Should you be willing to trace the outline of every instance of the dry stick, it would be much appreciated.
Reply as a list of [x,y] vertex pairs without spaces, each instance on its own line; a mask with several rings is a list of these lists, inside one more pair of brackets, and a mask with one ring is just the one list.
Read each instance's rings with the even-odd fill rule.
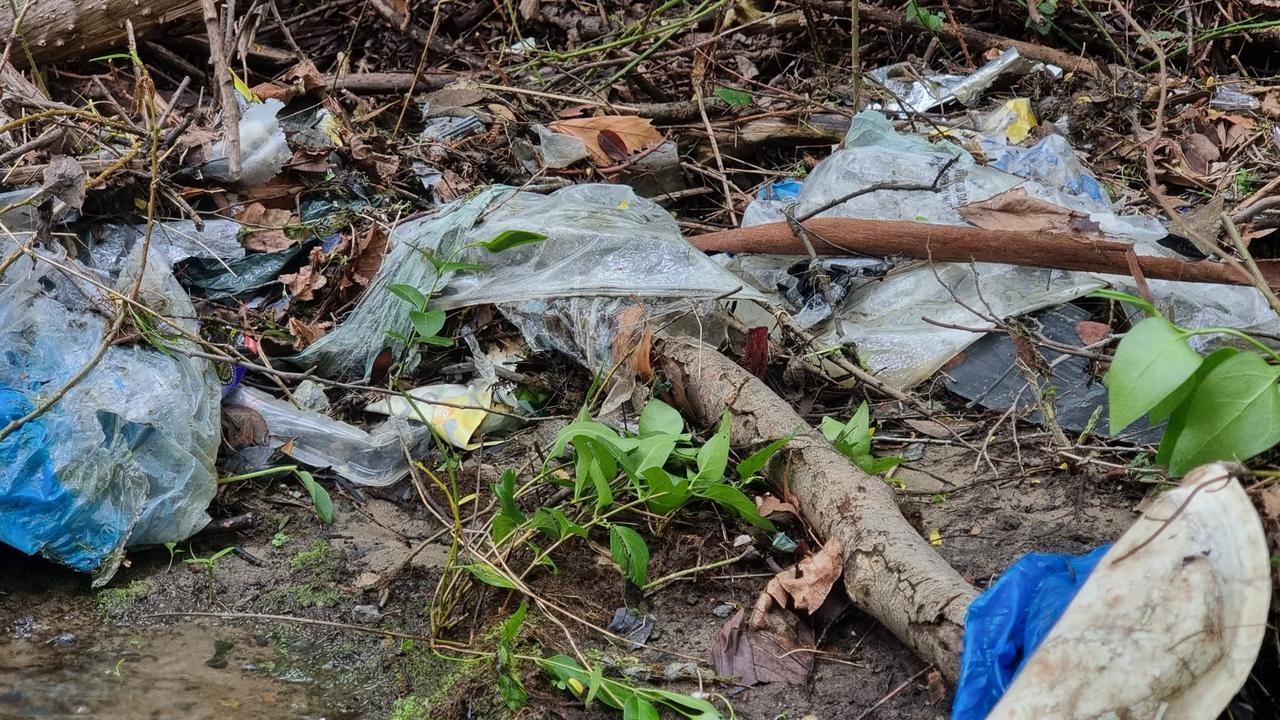
[[[850,254],[879,257],[898,256],[958,262],[992,262],[1014,265],[1124,275],[1132,274],[1129,262],[1130,244],[1071,234],[987,230],[979,228],[902,221],[837,218],[816,218],[804,223],[806,229],[833,248]],[[804,255],[806,250],[784,221],[721,231],[689,237],[691,244],[704,251],[766,253]],[[1255,285],[1253,278],[1244,268],[1207,260],[1191,261],[1155,256],[1138,256],[1137,265],[1147,278],[1222,284]],[[1280,287],[1280,264],[1258,263],[1270,284]]]
[[219,89],[224,128],[224,141],[227,154],[229,175],[234,179],[238,179],[242,170],[239,129],[240,111],[222,37],[219,14],[215,0],[202,0],[203,17],[210,46],[211,61],[215,67],[215,76]]
[[431,23],[426,36],[413,79],[405,93],[398,116],[391,135],[393,139],[398,135],[404,118],[410,103],[417,84],[418,78],[422,76],[431,45],[431,41],[434,37],[439,24],[440,12],[443,3],[437,2],[434,11]]
[[874,711],[906,689],[910,684],[934,668],[927,666],[903,682],[892,690],[885,696],[857,716],[854,720],[864,720],[870,716]]
[[1234,246],[1243,259],[1246,266],[1254,279],[1254,284],[1257,289],[1264,294],[1272,308],[1280,314],[1280,300],[1271,288],[1231,218],[1227,213],[1223,212],[1221,218],[1228,235]]
[[659,349],[674,386],[681,389],[686,407],[696,421],[709,425],[719,420],[727,405],[732,421],[732,442],[739,448],[753,447],[789,436],[797,428],[803,428],[784,449],[788,485],[806,520],[827,543],[838,538],[844,549],[844,585],[854,603],[881,622],[907,646],[953,681],[958,677],[965,611],[976,593],[903,518],[891,488],[880,478],[864,474],[804,421],[786,401],[776,395],[763,382],[706,344],[684,339],[660,341]]

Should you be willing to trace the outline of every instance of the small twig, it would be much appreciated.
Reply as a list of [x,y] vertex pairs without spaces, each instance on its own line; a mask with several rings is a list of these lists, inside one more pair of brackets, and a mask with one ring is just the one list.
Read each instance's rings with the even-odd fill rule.
[[242,171],[239,129],[240,119],[240,112],[225,46],[216,0],[202,0],[203,14],[210,49],[211,61],[214,66],[216,81],[219,87],[224,130],[224,142],[228,163],[228,171],[232,179],[238,179]]
[[889,692],[889,693],[877,702],[857,716],[854,720],[864,720],[872,714],[878,708],[895,697],[908,687],[916,680],[931,670],[933,670],[933,666],[926,666],[925,668],[909,678]]
[[941,181],[949,169],[959,160],[959,155],[950,159],[940,168],[933,181],[927,185],[919,183],[902,183],[886,182],[876,183],[853,191],[827,202],[812,210],[796,216],[796,220],[800,222],[808,221],[818,215],[857,197],[874,192],[883,190],[900,191],[923,191],[936,192],[940,191],[942,186]]
[[1253,278],[1255,287],[1264,295],[1272,309],[1280,315],[1280,301],[1261,272],[1247,245],[1239,233],[1231,216],[1224,212],[1221,217],[1225,229],[1235,248],[1240,255]]

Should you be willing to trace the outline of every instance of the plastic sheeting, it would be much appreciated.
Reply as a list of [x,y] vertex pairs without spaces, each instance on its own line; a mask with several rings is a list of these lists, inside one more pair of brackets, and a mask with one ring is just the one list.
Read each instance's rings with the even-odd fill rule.
[[[685,241],[669,213],[622,185],[579,185],[543,195],[498,187],[486,189],[463,201],[452,203],[431,215],[395,228],[391,236],[392,247],[377,277],[345,321],[294,358],[296,362],[330,377],[367,375],[374,359],[385,346],[402,353],[404,346],[388,337],[388,331],[409,335],[408,307],[386,289],[393,284],[410,284],[422,290],[443,289],[433,306],[447,308],[495,302],[536,347],[561,349],[591,369],[609,368],[619,312],[641,303],[660,323],[700,301],[729,296],[762,298],[758,293],[742,290],[743,283]],[[470,245],[490,239],[509,229],[545,234],[546,240],[495,253]],[[483,265],[482,271],[445,272],[438,280],[427,255]]]
[[1022,557],[1003,573],[997,581],[973,602],[967,611],[960,677],[952,707],[952,720],[983,720],[1003,695],[1022,666],[1043,641],[1109,547],[1104,546],[1082,556],[1031,553]]
[[[106,582],[116,569],[126,546],[180,541],[207,525],[206,509],[215,492],[214,462],[219,440],[219,380],[206,361],[140,344],[111,345],[94,367],[42,415],[24,423],[0,442],[0,541],[30,554],[38,554],[81,571],[95,573],[95,586]],[[24,255],[0,278],[0,428],[43,405],[89,363],[109,328],[115,305],[101,289]],[[156,323],[169,345],[179,347],[186,341],[174,336],[174,326],[195,333],[194,309],[159,252],[149,256],[138,299],[173,321]],[[127,273],[116,280],[116,287],[125,292],[134,280]],[[63,257],[57,261],[92,276],[95,272]],[[138,267],[137,252],[125,267]]]

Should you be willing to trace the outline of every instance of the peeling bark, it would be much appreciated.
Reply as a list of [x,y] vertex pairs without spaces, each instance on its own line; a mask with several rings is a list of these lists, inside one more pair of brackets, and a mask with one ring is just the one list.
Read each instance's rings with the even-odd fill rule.
[[[20,40],[11,51],[10,62],[26,65],[28,49],[34,62],[44,63],[73,58],[86,59],[94,53],[113,50],[122,52],[126,47],[125,20],[131,20],[137,34],[141,35],[163,24],[194,14],[200,7],[199,0],[149,0],[141,3],[136,0],[24,0],[28,4],[20,30]],[[0,5],[0,32],[6,37],[11,33],[15,15],[11,4],[3,1]]]
[[711,347],[693,340],[667,339],[659,346],[678,399],[703,424],[712,424],[728,406],[732,414],[734,446],[751,447],[797,433],[783,454],[784,481],[794,496],[806,521],[826,540],[838,538],[844,547],[844,585],[853,602],[892,631],[902,642],[953,681],[958,677],[965,611],[977,592],[933,550],[900,513],[890,487],[882,479],[865,474],[844,457],[762,382]]

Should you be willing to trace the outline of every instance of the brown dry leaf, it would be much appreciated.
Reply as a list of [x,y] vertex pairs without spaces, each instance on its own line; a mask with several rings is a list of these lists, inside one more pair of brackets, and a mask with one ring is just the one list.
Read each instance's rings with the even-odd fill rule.
[[600,136],[602,132],[610,132],[609,139],[615,150],[622,150],[627,156],[650,149],[664,141],[663,135],[656,130],[648,119],[634,116],[615,116],[605,115],[577,119],[561,120],[550,123],[548,127],[555,132],[579,138],[583,141],[591,155],[593,162],[603,165],[611,165],[615,162],[601,145]]
[[613,343],[613,354],[616,359],[625,358],[627,367],[646,382],[654,378],[654,372],[651,362],[651,354],[653,333],[644,308],[638,305],[622,311],[617,318],[617,331]]
[[399,168],[400,160],[397,156],[376,152],[364,137],[351,137],[351,157],[361,166],[365,169],[374,172],[383,182],[392,180]]
[[1268,519],[1280,519],[1280,486],[1272,486],[1261,490],[1261,502],[1264,516]]
[[296,300],[309,301],[315,299],[315,291],[327,285],[327,280],[320,270],[324,261],[325,255],[322,249],[318,246],[313,248],[309,256],[309,265],[301,268],[295,273],[280,276],[280,281],[286,285],[292,297]]
[[945,699],[946,693],[946,686],[939,671],[934,670],[929,672],[926,677],[928,705],[937,705]]
[[752,614],[752,625],[757,626],[765,617],[770,607],[775,604],[786,607],[789,599],[795,609],[811,613],[821,607],[836,581],[842,575],[842,545],[838,539],[832,537],[822,549],[783,571],[770,580],[754,607]]
[[355,236],[350,242],[348,253],[350,260],[345,267],[339,283],[339,289],[344,291],[353,287],[367,287],[380,268],[387,243],[387,235],[378,225],[371,225],[367,233],[362,236]]
[[326,334],[328,323],[304,323],[296,318],[290,317],[288,323],[288,330],[295,340],[294,344],[296,348],[302,349],[312,344],[321,337]]
[[1111,332],[1110,326],[1106,324],[1092,321],[1078,321],[1075,326],[1076,333],[1081,342],[1085,345],[1092,345],[1099,342],[1108,336]]
[[793,685],[803,685],[811,674],[815,653],[805,651],[813,649],[815,642],[813,630],[800,618],[793,613],[775,609],[768,612],[758,628],[744,623],[745,611],[740,610],[726,622],[713,643],[710,653],[710,661],[719,676],[737,677],[743,685],[754,685],[759,683],[782,682]]
[[761,516],[767,516],[776,513],[789,513],[798,518],[800,514],[796,507],[790,503],[778,499],[767,492],[765,495],[756,497],[757,510]]
[[1101,237],[1098,225],[1090,220],[1087,215],[1029,196],[1023,188],[1016,188],[959,208],[958,212],[965,220],[977,227],[992,230],[1085,234]]
[[520,0],[518,7],[518,11],[522,19],[527,21],[532,20],[540,16],[541,12],[541,5],[540,0]]
[[1183,154],[1189,168],[1194,172],[1200,175],[1207,175],[1211,170],[1211,163],[1221,160],[1221,152],[1217,145],[1205,135],[1197,133],[1192,133],[1185,138],[1181,144]]
[[295,244],[294,240],[286,235],[283,229],[293,221],[293,214],[288,210],[276,208],[268,208],[258,201],[247,205],[238,217],[239,221],[249,228],[249,232],[242,240],[242,245],[248,250],[260,252],[277,252],[288,248]]
[[243,447],[261,445],[267,441],[269,432],[266,422],[262,415],[252,408],[238,405],[227,404],[222,407],[221,424],[223,441],[232,449],[238,449]]
[[1268,92],[1262,99],[1260,108],[1263,113],[1273,118],[1280,117],[1280,98],[1276,92]]

